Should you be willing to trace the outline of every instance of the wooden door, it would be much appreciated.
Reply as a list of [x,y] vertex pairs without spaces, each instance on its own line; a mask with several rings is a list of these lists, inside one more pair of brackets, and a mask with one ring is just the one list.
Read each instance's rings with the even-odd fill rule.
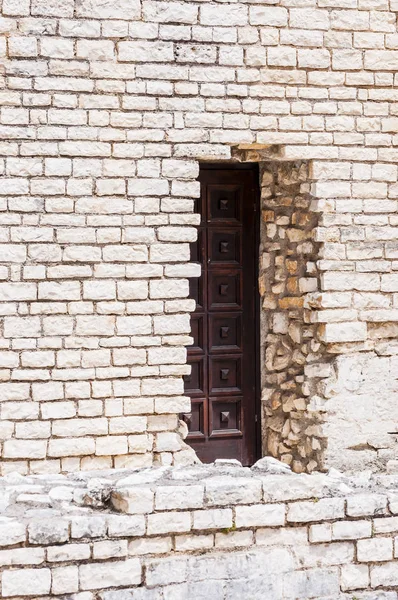
[[192,334],[195,344],[188,348],[188,362],[192,367],[191,375],[185,377],[185,393],[191,397],[192,406],[191,413],[182,415],[189,428],[188,441],[203,462],[212,462],[217,458],[236,458],[246,465],[253,464],[256,458],[256,414],[258,385],[258,293],[257,288],[258,238],[257,231],[258,171],[251,166],[227,167],[208,165],[200,169],[201,196],[195,209],[201,216],[197,242],[192,244],[191,260],[202,264],[201,278],[191,280],[191,297],[196,300],[196,311],[191,315]]

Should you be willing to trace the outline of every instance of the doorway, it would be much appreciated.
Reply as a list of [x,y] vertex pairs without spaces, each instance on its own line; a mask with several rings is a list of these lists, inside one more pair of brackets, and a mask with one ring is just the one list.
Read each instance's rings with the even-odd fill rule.
[[201,278],[190,280],[190,297],[196,300],[196,310],[191,316],[193,344],[188,350],[188,362],[191,366],[191,374],[185,377],[185,393],[191,397],[191,412],[181,415],[189,430],[187,441],[194,449],[202,462],[209,463],[218,458],[237,458],[244,465],[252,465],[258,456],[260,438],[259,433],[260,420],[258,416],[259,392],[259,314],[258,269],[259,227],[259,175],[257,165],[231,165],[210,164],[201,166],[200,173],[201,194],[194,211],[201,215],[197,241],[191,247],[191,261],[200,263],[202,268]]

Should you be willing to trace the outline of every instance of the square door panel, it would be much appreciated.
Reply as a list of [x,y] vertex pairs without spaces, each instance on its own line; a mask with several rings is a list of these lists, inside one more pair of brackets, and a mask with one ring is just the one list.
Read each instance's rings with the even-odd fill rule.
[[226,313],[218,314],[219,313],[209,315],[209,349],[211,352],[224,350],[225,351],[241,351],[241,314]]
[[189,433],[189,437],[205,437],[205,409],[206,399],[194,399],[191,403],[191,413],[184,413],[180,415],[180,418],[187,424]]
[[197,396],[201,396],[205,395],[207,390],[206,381],[206,366],[205,357],[195,356],[189,356],[188,363],[191,367],[191,375],[184,375],[184,388],[186,393],[190,396],[196,395]]
[[218,264],[223,263],[229,265],[239,266],[241,263],[241,230],[232,228],[223,230],[215,229],[209,229],[208,238],[208,250],[209,264]]
[[236,397],[234,398],[212,398],[210,408],[210,436],[215,437],[233,435],[242,436],[242,397]]
[[208,294],[209,310],[216,309],[222,310],[225,309],[237,309],[241,308],[241,273],[238,271],[229,270],[224,272],[218,271],[208,271]]
[[206,320],[204,315],[197,314],[193,313],[191,316],[191,336],[193,337],[194,341],[193,345],[189,347],[189,352],[204,352],[206,343]]
[[215,356],[209,356],[209,385],[211,394],[218,394],[241,393],[241,357],[232,355],[228,356],[224,355],[219,357]]
[[209,184],[208,187],[208,222],[218,221],[239,222],[241,221],[241,186],[224,184],[223,185]]

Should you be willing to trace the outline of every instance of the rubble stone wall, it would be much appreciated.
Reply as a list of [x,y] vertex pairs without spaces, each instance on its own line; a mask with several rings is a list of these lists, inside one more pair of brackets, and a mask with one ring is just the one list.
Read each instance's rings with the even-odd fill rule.
[[84,474],[24,477],[14,473],[0,480],[1,513],[0,543],[1,598],[68,598],[75,600],[183,600],[187,598],[221,600],[298,600],[398,600],[398,480],[390,477],[358,478],[351,480],[338,474],[292,474],[266,459],[265,463],[251,471],[231,464],[178,468],[154,468],[137,471],[116,471]]
[[[187,373],[185,346],[190,343],[188,278],[198,275],[197,265],[190,264],[189,244],[196,236],[193,201],[199,192],[199,160],[254,160],[261,163],[266,243],[283,234],[298,246],[304,223],[288,222],[277,206],[273,223],[265,173],[276,172],[282,163],[307,165],[306,180],[293,196],[303,198],[299,217],[317,225],[310,236],[318,247],[306,265],[284,279],[287,286],[300,286],[297,294],[261,288],[267,309],[268,295],[302,297],[301,315],[282,303],[263,335],[265,368],[276,344],[283,355],[287,339],[303,365],[288,365],[281,376],[264,370],[264,416],[273,420],[263,426],[264,446],[298,470],[310,470],[344,462],[346,467],[394,465],[394,433],[398,419],[397,363],[398,303],[397,67],[398,63],[397,0],[254,0],[231,2],[144,0],[2,0],[0,22],[0,423],[2,472],[33,473],[190,462],[195,459],[179,434],[178,413],[189,411],[189,400],[183,396],[182,376]],[[288,245],[272,256],[279,275]],[[291,335],[299,319],[305,342],[294,341]],[[262,283],[271,272],[264,257]],[[289,257],[284,267],[294,269]]]
[[261,214],[259,288],[261,298],[262,368],[262,423],[264,454],[269,454],[292,466],[296,472],[318,469],[323,466],[323,455],[325,440],[322,428],[323,414],[311,406],[311,396],[317,393],[320,382],[332,372],[329,364],[331,357],[326,354],[325,346],[319,339],[318,324],[309,322],[304,305],[306,294],[320,289],[319,273],[317,268],[320,246],[314,239],[314,234],[320,215],[312,210],[312,200],[309,193],[308,164],[297,162],[290,163],[261,163]]

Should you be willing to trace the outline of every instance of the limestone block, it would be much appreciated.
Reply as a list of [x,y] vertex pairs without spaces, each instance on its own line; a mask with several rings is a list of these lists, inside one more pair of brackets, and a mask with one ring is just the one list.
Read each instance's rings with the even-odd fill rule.
[[145,530],[145,519],[140,515],[127,516],[119,515],[113,515],[108,517],[108,535],[111,537],[120,537],[125,535],[130,536],[135,536],[144,534]]
[[127,555],[127,540],[106,540],[94,542],[93,547],[93,559],[105,559],[118,557],[122,557]]
[[248,22],[248,14],[247,7],[243,5],[237,5],[226,8],[208,4],[200,7],[200,23],[203,25],[212,25],[216,22],[221,21],[224,26],[246,25]]
[[236,477],[232,482],[230,478],[220,476],[211,479],[206,482],[205,491],[205,501],[209,506],[220,505],[228,505],[232,503],[241,504],[257,502],[261,500],[262,493],[261,482],[259,481]]
[[28,527],[28,537],[31,544],[48,544],[64,542],[69,539],[69,523],[67,520],[58,519],[54,520],[37,520],[32,522]]
[[[143,62],[147,61],[154,62],[166,62],[173,59],[173,47],[171,43],[167,42],[133,42],[127,41],[129,42],[120,42],[118,45],[118,54],[120,62]],[[132,190],[135,189],[137,195],[143,194],[138,182],[132,181]],[[159,182],[163,190],[163,186],[167,182]]]
[[236,509],[236,527],[250,527],[283,525],[285,521],[285,515],[286,509],[284,504],[275,504],[273,505],[264,505],[238,506]]
[[223,529],[228,529],[232,527],[233,517],[231,508],[221,509],[216,509],[206,508],[208,509],[193,512],[193,529],[196,530]]
[[77,592],[79,590],[78,567],[70,565],[72,566],[59,567],[52,569],[51,573],[52,579],[51,591],[55,594],[60,594]]
[[2,566],[23,565],[41,565],[44,561],[44,549],[40,548],[15,548],[13,549],[0,551],[0,563]]
[[164,513],[160,513],[148,515],[148,522],[147,531],[148,535],[155,535],[171,533],[182,533],[189,532],[191,528],[191,520],[189,512],[166,512]]
[[214,543],[214,538],[213,534],[206,534],[204,535],[183,535],[175,537],[176,550],[182,552],[186,551],[205,550],[213,547]]
[[47,558],[49,562],[60,562],[73,561],[86,560],[90,558],[91,553],[91,549],[89,544],[79,544],[67,543],[69,544],[58,546],[51,546],[47,548]]
[[253,543],[253,533],[250,531],[231,531],[224,533],[216,533],[215,538],[215,547],[224,549],[251,546]]
[[112,492],[111,497],[111,502],[115,509],[126,514],[144,514],[152,512],[154,504],[154,492],[148,488],[138,488],[132,487],[130,488],[122,488]]
[[300,8],[294,8],[290,10],[289,24],[292,28],[318,30],[327,30],[329,27],[329,13],[325,10],[319,10]]
[[309,540],[311,543],[315,543],[330,542],[332,538],[332,525],[327,523],[325,524],[319,524],[311,525],[309,529]]
[[169,23],[167,22],[193,24],[197,22],[197,16],[198,12],[197,7],[188,5],[180,2],[170,2],[165,5],[161,2],[147,2],[149,1],[143,3],[143,11],[145,19],[152,22]]
[[107,525],[106,516],[76,516],[71,519],[71,534],[72,538],[86,538],[104,537],[106,532]]
[[177,559],[171,559],[160,561],[149,561],[147,565],[146,577],[148,585],[152,586],[155,585],[165,585],[173,583],[185,582],[187,570],[187,561],[182,557]]
[[327,323],[321,331],[320,336],[323,341],[328,343],[335,342],[342,342],[361,341],[366,339],[367,333],[367,328],[366,323],[346,322],[348,323]]
[[387,500],[386,496],[374,494],[370,495],[358,494],[347,499],[347,515],[351,517],[355,517],[377,515],[381,515],[386,514],[387,504]]
[[369,570],[368,566],[362,565],[343,565],[341,573],[341,586],[343,591],[355,589],[363,589],[368,587],[369,583]]
[[293,503],[288,505],[287,522],[297,522],[295,523],[337,519],[344,517],[344,500],[341,498],[332,498],[330,499],[322,499],[316,502],[301,502]]
[[3,517],[0,521],[0,545],[3,546],[14,545],[21,542],[25,542],[26,536],[26,528],[24,524],[7,517]]
[[337,569],[315,569],[307,573],[304,571],[286,575],[283,584],[283,591],[286,598],[292,599],[300,596],[310,598],[320,598],[327,595],[336,596],[339,592],[339,581]]
[[132,2],[124,0],[116,0],[116,2],[111,2],[108,0],[79,0],[77,4],[77,16],[81,17],[103,19],[125,19],[129,20],[140,19],[140,0],[132,0]]
[[370,521],[340,521],[332,524],[332,539],[338,540],[342,540],[357,539],[371,537],[372,531],[372,525]]
[[392,561],[381,565],[376,565],[372,568],[370,578],[372,587],[385,586],[396,586],[398,583],[398,579],[396,567],[396,562]]
[[165,554],[171,551],[172,545],[172,537],[152,537],[150,538],[138,538],[130,541],[128,546],[129,554],[132,555],[161,554]]
[[200,508],[203,506],[203,502],[204,486],[196,485],[191,485],[189,486],[169,486],[159,487],[156,492],[155,503],[155,510],[170,510]]
[[79,576],[80,588],[83,590],[94,590],[111,587],[134,585],[139,585],[141,582],[141,565],[138,559],[133,558],[123,561],[94,563],[79,565]]
[[357,544],[357,553],[358,561],[363,562],[378,562],[391,560],[393,555],[392,540],[391,538],[373,538],[375,539],[359,540]]
[[46,454],[47,442],[46,440],[17,440],[8,440],[4,442],[3,453],[3,458],[27,458],[36,459],[45,458]]
[[51,570],[47,568],[41,569],[21,569],[5,571],[2,576],[2,592],[5,597],[26,595],[30,596],[34,596],[38,594],[49,594],[51,586]]
[[383,63],[383,69],[387,70],[395,70],[398,63],[398,53],[393,50],[366,50],[365,53],[365,68],[371,70],[378,70]]

